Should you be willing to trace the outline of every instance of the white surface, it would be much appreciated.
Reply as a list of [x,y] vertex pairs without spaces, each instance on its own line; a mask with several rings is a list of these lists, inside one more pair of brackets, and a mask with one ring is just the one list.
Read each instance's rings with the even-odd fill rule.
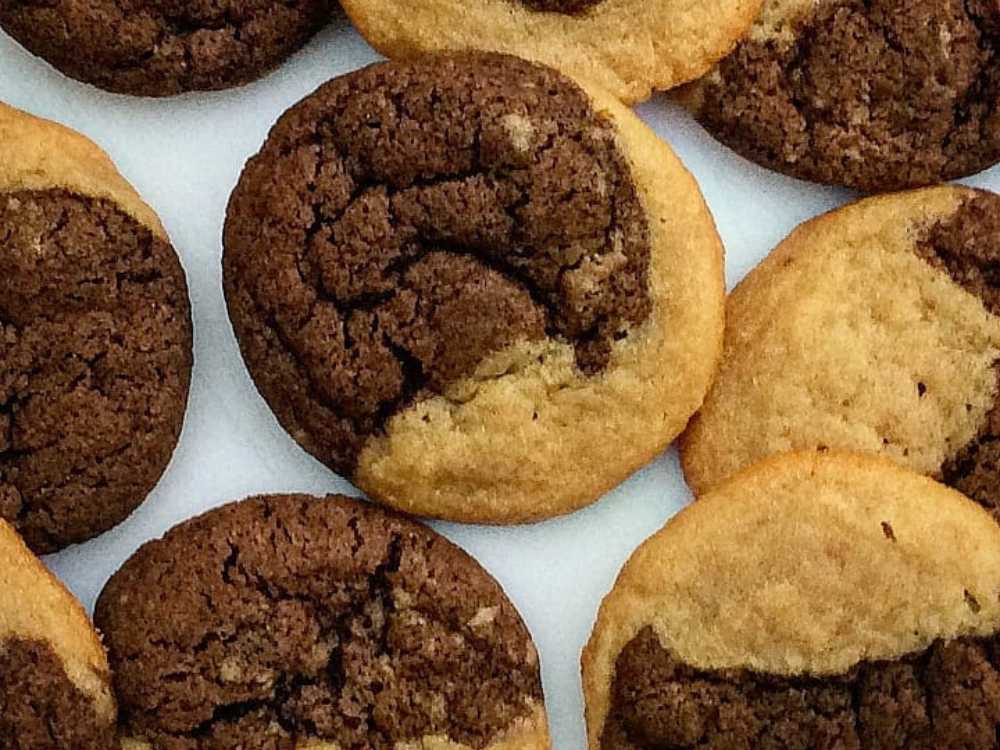
[[[226,314],[221,289],[221,231],[227,200],[246,159],[259,149],[271,125],[282,112],[326,80],[379,58],[344,21],[338,21],[268,79],[235,91],[162,100],[145,100],[111,95],[67,79],[0,34],[0,100],[83,131],[109,152],[124,174],[161,216],[184,263],[192,295],[195,329],[195,368],[189,411],[179,448],[165,477],[148,501],[124,524],[99,538],[46,560],[90,609],[104,582],[137,547],[185,518],[227,501],[260,492],[297,491],[317,493],[358,491],[301,451],[279,427],[245,372]],[[433,524],[475,556],[499,579],[527,621],[541,653],[546,697],[556,750],[585,748],[579,653],[588,636],[599,603],[630,552],[690,499],[672,450],[594,506],[572,516],[530,527],[499,529]],[[744,161],[716,143],[682,111],[660,98],[639,108],[642,115],[672,145],[699,180],[726,244],[728,281],[734,284],[798,223],[848,200],[852,194],[784,178]],[[1000,168],[965,182],[1000,191]]]

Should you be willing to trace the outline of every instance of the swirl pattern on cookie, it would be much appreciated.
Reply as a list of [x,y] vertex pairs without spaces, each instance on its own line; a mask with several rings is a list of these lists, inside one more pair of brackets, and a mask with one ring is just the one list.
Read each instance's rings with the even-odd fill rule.
[[99,599],[96,618],[108,644],[122,716],[122,732],[134,749],[222,750],[239,748],[369,750],[440,748],[444,750],[545,750],[549,747],[537,655],[528,630],[498,584],[469,556],[424,526],[344,497],[267,496],[228,505],[176,527],[161,540],[147,544],[112,578]]
[[737,475],[687,508],[634,554],[603,604],[583,662],[590,748],[608,750],[711,747],[989,750],[995,748],[1000,711],[1000,528],[982,509],[958,493],[880,458],[846,453],[796,453],[771,458]]
[[[375,66],[329,83],[285,114],[247,168],[231,200],[225,232],[224,281],[231,317],[252,377],[283,425],[306,449],[379,499],[412,512],[464,520],[511,521],[550,516],[586,504],[664,447],[701,397],[715,357],[720,254],[717,236],[697,189],[669,152],[621,106],[600,109],[586,92],[552,70],[504,56],[468,55]],[[566,477],[563,464],[597,448],[585,437],[598,404],[626,436],[635,436],[615,460],[601,459],[594,477]],[[681,372],[658,372],[670,349],[678,353]],[[687,271],[705,284],[701,291],[675,282]],[[666,187],[652,200],[649,179]],[[654,202],[677,198],[669,209]],[[638,170],[631,159],[649,161]]]

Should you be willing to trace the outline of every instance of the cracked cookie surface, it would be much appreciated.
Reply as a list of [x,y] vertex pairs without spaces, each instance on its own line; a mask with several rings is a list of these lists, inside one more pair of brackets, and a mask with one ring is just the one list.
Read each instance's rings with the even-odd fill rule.
[[[599,480],[606,488],[632,459],[627,453],[653,451],[672,437],[650,403],[701,398],[691,386],[675,386],[669,395],[657,376],[636,375],[629,386],[615,381],[631,368],[653,367],[667,348],[656,339],[694,325],[663,321],[668,274],[698,279],[703,261],[719,262],[717,237],[691,179],[646,128],[618,104],[596,107],[586,91],[551,69],[500,55],[468,54],[373,66],[323,86],[280,118],[260,153],[249,161],[229,204],[224,239],[224,284],[229,311],[249,372],[284,428],[308,451],[379,499],[394,505],[415,497],[417,514],[498,522],[549,516],[597,498],[566,486],[566,501],[551,493],[551,510],[535,505],[549,491],[533,479],[512,478],[513,492],[531,496],[501,509],[498,502],[479,503],[464,483],[463,462],[491,462],[501,450],[530,454],[520,465],[548,463],[545,473],[568,470],[549,457],[584,414],[546,413],[561,392],[589,389],[610,415],[645,397],[650,433],[605,466]],[[525,416],[539,434],[506,437],[514,446],[470,447],[466,458],[452,459],[414,438],[429,486],[407,479],[404,493],[367,473],[396,434],[414,432],[400,423],[424,408],[448,409],[447,423],[421,418],[417,429],[448,430],[460,422],[486,389],[501,382],[548,391],[529,394],[535,404]],[[680,221],[650,210],[650,185],[636,178],[630,148],[651,165],[658,160],[664,195],[674,193]],[[676,284],[669,294],[678,317],[714,311],[716,278],[711,274],[689,310]],[[502,440],[510,408],[528,409],[527,398],[510,397],[476,431]],[[695,345],[715,346],[712,325],[693,333]],[[500,495],[504,482],[483,478],[485,491]],[[385,477],[406,478],[408,469],[388,467]],[[455,436],[451,445],[468,446],[471,439]]]
[[591,750],[649,750],[665,748],[828,748],[832,750],[919,750],[935,748],[986,750],[995,748],[1000,719],[1000,528],[987,513],[957,492],[879,458],[857,454],[805,452],[768,458],[713,489],[679,514],[634,553],[604,603],[582,661]]
[[223,89],[247,83],[269,72],[298,49],[331,18],[334,6],[332,0],[240,0],[172,2],[168,0],[0,0],[0,26],[29,50],[73,78],[116,92],[144,96],[169,96],[187,91]]
[[824,0],[814,4],[784,0],[767,0],[761,17],[743,42],[685,95],[699,119],[713,135],[744,156],[763,165],[802,178],[875,192],[927,185],[978,172],[1000,160],[1000,62],[997,57],[1000,40],[1000,7],[985,0]]
[[769,454],[790,450],[844,449],[878,453],[963,491],[999,518],[1000,464],[998,415],[1000,346],[1000,292],[994,270],[1000,245],[1000,196],[982,191],[945,187],[868,199],[806,223],[794,232],[733,292],[727,306],[730,320],[722,369],[702,409],[682,439],[682,460],[688,480],[698,493]]
[[186,284],[178,259],[169,243],[129,216],[113,202],[57,189],[0,193],[0,409],[0,516],[10,521],[36,552],[50,552],[93,537],[120,522],[144,500],[165,469],[178,438],[186,404],[191,365],[191,326]]
[[468,555],[424,526],[344,497],[268,496],[231,504],[180,525],[159,541],[147,544],[112,578],[99,599],[95,618],[107,640],[125,733],[158,750],[293,749],[315,741],[344,750],[387,750],[432,738],[463,748],[482,750],[505,740],[513,750],[548,749],[537,655],[526,627],[498,584]]

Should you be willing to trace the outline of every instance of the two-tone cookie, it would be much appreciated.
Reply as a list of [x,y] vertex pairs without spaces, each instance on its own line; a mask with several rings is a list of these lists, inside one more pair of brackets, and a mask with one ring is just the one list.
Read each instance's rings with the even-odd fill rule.
[[582,88],[551,69],[506,56],[471,54],[376,65],[328,83],[280,118],[260,153],[249,162],[230,201],[224,237],[224,283],[229,311],[249,372],[286,430],[309,452],[356,483],[375,499],[411,513],[474,522],[523,522],[569,512],[591,502],[664,450],[702,402],[720,353],[723,299],[721,243],[697,185],[667,146],[610,95]]
[[342,4],[361,33],[381,52],[392,58],[412,58],[420,54],[469,50],[485,50],[510,54],[551,65],[580,80],[590,81],[628,103],[645,100],[656,90],[667,89],[697,78],[731,50],[747,31],[761,7],[761,0],[707,0],[694,4],[673,0],[432,0],[342,0]]
[[159,220],[96,145],[75,132],[0,104],[0,517],[10,521],[35,551],[48,552],[91,538],[121,521],[144,500],[164,471],[178,439],[185,410],[192,362],[192,329],[186,283],[180,263]]
[[1000,386],[1000,290],[994,269],[1000,248],[1000,196],[959,187],[942,187],[863,200],[803,224],[775,249],[732,293],[727,304],[726,340],[722,366],[706,402],[681,441],[684,474],[697,494],[709,489],[724,478],[770,454],[784,451],[836,449],[877,453],[961,490],[1000,516]]
[[738,475],[681,512],[632,556],[602,606],[582,663],[590,750],[661,750],[665,748],[752,748],[760,750],[995,750],[1000,722],[1000,527],[979,507],[958,493],[882,459],[861,455],[804,453],[772,458]]
[[182,3],[141,0],[126,2],[119,0],[0,0],[0,27],[32,53],[39,56],[70,77],[116,93],[158,97],[191,91],[223,89],[245,84],[264,75],[294,53],[329,21],[335,4],[330,0],[186,0]]
[[100,641],[80,604],[27,548],[11,526],[0,519],[0,750],[113,750],[115,743],[116,710],[107,658]]
[[98,600],[96,618],[109,649],[126,748],[138,750],[235,750],[246,748],[290,750],[548,750],[549,743],[538,659],[530,634],[498,583],[464,552],[423,525],[345,497],[266,496],[228,505],[177,526],[162,539],[146,544],[112,578]]
[[765,0],[762,14],[738,48],[684,93],[684,99],[712,135],[751,160],[796,177],[874,192],[928,185],[977,172],[1000,161],[1000,7],[988,0]]

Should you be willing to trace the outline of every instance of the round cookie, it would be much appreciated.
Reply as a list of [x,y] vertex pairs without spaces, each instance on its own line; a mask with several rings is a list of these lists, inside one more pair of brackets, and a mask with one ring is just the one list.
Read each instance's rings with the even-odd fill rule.
[[27,548],[9,524],[0,519],[0,750],[113,750],[117,712],[111,688],[111,679],[106,655],[96,634],[80,604]]
[[682,93],[682,98],[712,135],[744,156],[760,164],[800,178],[875,192],[927,185],[978,172],[1000,161],[1000,7],[988,0],[765,0],[763,11],[747,37],[710,72]]
[[89,539],[120,522],[145,499],[162,474],[176,445],[185,410],[192,362],[192,331],[186,284],[182,268],[160,222],[97,146],[75,132],[0,104],[0,516],[12,523],[35,552],[49,552]]
[[342,0],[342,4],[363,36],[382,53],[394,58],[411,58],[426,53],[479,49],[515,55],[558,68],[576,79],[591,81],[629,104],[647,99],[654,92],[696,79],[732,50],[739,39],[746,33],[761,8],[762,0],[706,0],[695,5],[677,0],[429,0]]
[[958,187],[943,187],[866,199],[803,224],[775,249],[732,293],[727,304],[726,339],[722,366],[707,399],[680,442],[684,472],[695,493],[704,492],[728,476],[770,454],[792,450],[840,449],[881,454],[911,469],[935,477],[973,497],[1000,518],[1000,410],[997,406],[1000,353],[1000,293],[992,269],[1000,243],[1000,195]]
[[98,600],[96,619],[108,645],[121,711],[121,731],[129,749],[222,750],[263,747],[279,750],[548,750],[549,742],[537,654],[527,628],[497,582],[467,554],[425,526],[347,497],[314,498],[301,496],[260,496],[225,506],[175,527],[161,540],[146,544],[113,576]]
[[983,510],[956,492],[880,458],[861,455],[800,453],[771,458],[739,474],[681,512],[631,557],[603,604],[582,661],[590,750],[658,750],[662,748],[864,748],[868,750],[994,750],[1000,724],[1000,529]]
[[182,2],[155,0],[0,0],[0,26],[24,47],[70,77],[116,93],[156,97],[174,95],[189,91],[224,89],[248,83],[266,74],[294,53],[330,20],[335,4],[330,0],[186,0]]
[[330,82],[281,117],[260,153],[249,162],[230,202],[224,237],[224,283],[229,311],[249,372],[284,427],[304,448],[382,502],[414,514],[472,522],[520,522],[566,513],[588,504],[656,456],[679,433],[704,397],[721,349],[723,293],[721,244],[697,185],[670,150],[629,111],[605,94],[583,90],[555,71],[507,56],[468,54],[377,65]]

